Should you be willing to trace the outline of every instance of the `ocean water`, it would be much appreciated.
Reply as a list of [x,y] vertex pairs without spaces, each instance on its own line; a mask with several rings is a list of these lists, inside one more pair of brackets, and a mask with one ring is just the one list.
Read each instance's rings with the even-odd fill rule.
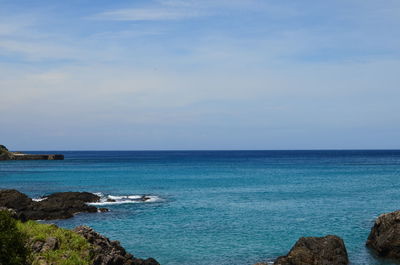
[[[158,152],[104,151],[70,152],[56,151],[65,154],[65,161],[12,161],[0,163],[0,188],[14,188],[36,198],[58,191],[86,191],[98,193],[105,197],[114,195],[118,202],[101,206],[111,209],[108,213],[79,214],[71,219],[53,222],[63,227],[70,228],[83,224],[90,226],[114,240],[119,240],[126,249],[138,257],[154,257],[163,265],[187,264],[194,265],[244,265],[271,260],[287,252],[300,236],[321,236],[334,233],[344,239],[352,264],[396,264],[388,260],[376,259],[364,245],[374,220],[380,214],[400,209],[400,151],[168,151]],[[143,203],[136,200],[141,195],[151,195],[151,200]]]

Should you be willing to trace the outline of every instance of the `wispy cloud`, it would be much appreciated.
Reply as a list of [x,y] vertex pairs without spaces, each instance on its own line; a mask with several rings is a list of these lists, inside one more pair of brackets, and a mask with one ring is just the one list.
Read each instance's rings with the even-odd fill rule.
[[[199,1],[191,0],[161,0],[154,2],[148,2],[148,4],[144,6],[133,8],[126,8],[107,11],[92,16],[91,18],[96,19],[123,21],[151,21],[174,20],[179,20],[199,17],[216,15],[228,9],[247,9],[252,8],[256,10],[262,6],[266,7],[261,1],[257,0],[242,1],[238,0],[233,0],[229,1],[223,0],[216,0],[212,1],[208,0]],[[269,7],[273,7],[270,4]]]
[[174,20],[185,19],[200,16],[200,13],[192,11],[188,12],[187,10],[175,10],[168,8],[141,8],[131,9],[123,9],[105,12],[92,16],[96,19],[101,19],[121,21],[139,21],[162,20]]
[[[0,17],[0,114],[0,123],[11,129],[7,141],[19,143],[25,135],[35,135],[34,127],[55,128],[67,135],[75,135],[77,139],[68,141],[52,138],[52,131],[47,135],[37,134],[47,146],[60,142],[86,148],[78,143],[92,141],[94,148],[102,139],[101,132],[107,132],[106,140],[119,138],[123,141],[135,141],[143,143],[143,148],[164,146],[153,143],[156,138],[165,143],[175,138],[176,145],[171,144],[171,148],[183,147],[182,139],[188,139],[188,143],[197,143],[199,134],[204,132],[204,144],[189,147],[221,147],[217,142],[226,141],[226,148],[235,142],[248,149],[249,132],[259,132],[259,137],[253,141],[266,149],[275,142],[294,143],[301,140],[295,132],[303,131],[303,147],[309,147],[310,139],[318,138],[318,130],[326,129],[325,136],[331,139],[338,139],[336,133],[351,128],[363,128],[361,134],[367,135],[372,128],[385,128],[391,132],[399,132],[399,116],[398,91],[400,61],[398,28],[400,24],[397,1],[391,0],[383,8],[374,0],[347,0],[326,3],[311,1],[296,2],[288,0],[142,0],[127,2],[106,1],[93,6],[79,3],[72,7],[62,0],[49,9],[22,7],[9,0],[15,6]],[[272,140],[271,128],[286,129],[286,136],[277,137],[283,141]],[[119,128],[124,137],[117,137],[115,128]],[[85,128],[87,135],[82,137],[82,131],[76,128]],[[13,14],[14,10],[21,10],[24,15]],[[296,147],[287,143],[276,147]],[[44,7],[50,2],[37,1]],[[227,135],[232,135],[232,141],[225,140]]]

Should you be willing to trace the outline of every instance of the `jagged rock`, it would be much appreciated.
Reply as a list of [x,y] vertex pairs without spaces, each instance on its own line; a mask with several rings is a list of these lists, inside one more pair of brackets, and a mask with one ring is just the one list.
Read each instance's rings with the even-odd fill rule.
[[342,239],[333,235],[329,235],[324,237],[303,237],[299,239],[290,251],[286,256],[279,257],[274,263],[274,265],[346,265],[349,263],[346,249],[344,243]]
[[380,215],[376,220],[367,240],[366,245],[374,250],[379,256],[384,257],[400,260],[400,211],[396,211],[394,212],[388,213]]
[[60,243],[58,239],[53,237],[48,237],[50,238],[47,238],[43,245],[41,249],[41,252],[43,252],[51,250],[57,250],[59,247]]
[[126,252],[126,250],[122,247],[118,241],[111,241],[107,238],[101,235],[95,231],[91,228],[86,226],[79,226],[74,229],[74,231],[82,236],[87,239],[89,243],[93,245],[94,259],[93,265],[160,265],[154,258],[149,258],[145,260],[136,258],[131,254]]
[[81,212],[96,212],[98,211],[96,207],[87,204],[87,203],[100,201],[100,197],[94,194],[86,192],[65,192],[57,193],[47,196],[47,198],[41,201],[34,201],[24,194],[16,190],[0,190],[0,207],[10,208],[15,210],[20,219],[24,218],[26,219],[41,220],[64,219],[72,217],[75,214]]
[[42,249],[45,242],[41,240],[38,240],[34,241],[31,245],[31,250],[36,253],[41,252]]

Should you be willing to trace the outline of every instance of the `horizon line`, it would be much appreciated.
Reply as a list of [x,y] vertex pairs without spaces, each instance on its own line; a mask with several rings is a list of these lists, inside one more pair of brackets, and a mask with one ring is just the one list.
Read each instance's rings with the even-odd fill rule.
[[96,151],[103,152],[163,152],[219,152],[223,151],[227,152],[232,151],[232,152],[245,151],[400,151],[400,148],[391,148],[387,149],[377,148],[357,148],[353,149],[343,148],[325,148],[327,149],[319,148],[313,149],[118,149],[68,149],[64,150],[60,149],[49,149],[41,150],[31,149],[25,150],[19,149],[21,150],[10,151],[13,152],[22,152],[20,151],[32,152],[36,151],[41,152],[53,151],[76,152],[92,152]]

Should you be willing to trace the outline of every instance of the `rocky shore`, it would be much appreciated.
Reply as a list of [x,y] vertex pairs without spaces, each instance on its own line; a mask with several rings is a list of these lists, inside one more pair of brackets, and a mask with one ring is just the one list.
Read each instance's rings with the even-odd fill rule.
[[366,246],[372,249],[377,255],[381,257],[394,259],[400,261],[400,211],[396,211],[394,212],[388,213],[380,215],[376,220],[372,228],[366,243]]
[[[99,202],[101,198],[97,195],[86,192],[62,192],[49,195],[38,200],[33,200],[24,194],[16,190],[7,190],[0,190],[0,213],[5,211],[22,224],[30,220],[42,220],[63,219],[73,217],[74,214],[82,212],[90,213],[108,210],[103,208],[99,209],[87,203]],[[276,259],[273,265],[349,265],[349,260],[344,241],[340,237],[333,235],[329,235],[322,237],[301,237],[287,254]],[[83,237],[90,246],[90,254],[83,258],[91,257],[89,264],[98,265],[160,265],[157,261],[151,258],[145,260],[136,258],[122,247],[118,241],[112,241],[96,232],[91,227],[80,226],[69,232]],[[366,242],[366,246],[370,248],[380,257],[389,258],[400,261],[400,210],[391,213],[383,214],[377,218]],[[31,264],[51,265],[59,263],[46,263],[45,258],[39,254],[47,251],[58,250],[60,243],[60,239],[49,236],[43,239],[29,241],[29,252],[38,253],[34,259],[44,259]],[[272,264],[260,262],[254,265],[263,265]],[[53,225],[53,229],[61,229]]]
[[[342,239],[336,236],[332,235],[328,235],[324,237],[303,237],[298,240],[292,248],[287,255],[283,256],[277,258],[273,264],[274,265],[345,265],[349,264],[347,252],[345,245]],[[268,265],[268,263],[258,263],[254,265]]]
[[43,220],[64,219],[73,217],[74,214],[84,212],[92,213],[100,211],[107,211],[107,209],[103,208],[98,209],[97,207],[86,204],[88,203],[100,201],[100,197],[94,194],[86,192],[65,192],[55,193],[48,196],[39,201],[35,201],[24,194],[16,190],[0,190],[0,207],[14,209],[21,220]]
[[[107,209],[87,205],[87,203],[100,201],[100,197],[94,194],[86,192],[64,192],[51,194],[39,201],[35,201],[17,190],[0,190],[0,240],[2,247],[7,247],[7,252],[0,251],[0,264],[27,264],[48,265],[65,264],[110,265],[160,265],[154,258],[142,259],[136,258],[122,247],[118,241],[113,241],[103,236],[87,226],[79,226],[72,230],[61,229],[54,225],[40,224],[32,220],[46,220],[70,218],[75,214],[81,212],[90,212],[106,211]],[[23,242],[23,246],[20,246],[15,260],[12,256],[12,252],[15,247],[16,242]],[[7,219],[15,219],[14,224]],[[64,263],[68,259],[70,263]]]
[[[349,264],[349,261],[346,248],[344,242],[339,236],[329,235],[324,237],[303,237],[298,240],[287,255],[279,257],[272,263],[262,262],[254,264],[257,265],[266,265],[270,264],[277,265],[345,265]],[[366,246],[376,253],[377,257],[388,258],[395,262],[400,262],[400,210],[380,215],[376,220],[366,241]]]
[[7,149],[4,145],[0,145],[0,161],[13,160],[62,160],[64,159],[64,155],[60,154],[27,154],[19,152],[12,152]]
[[122,247],[118,241],[111,241],[107,238],[101,235],[95,231],[91,228],[86,226],[78,226],[73,231],[78,234],[82,236],[94,247],[93,252],[94,257],[93,260],[93,264],[98,265],[108,264],[135,265],[160,265],[154,258],[142,259],[136,258]]

